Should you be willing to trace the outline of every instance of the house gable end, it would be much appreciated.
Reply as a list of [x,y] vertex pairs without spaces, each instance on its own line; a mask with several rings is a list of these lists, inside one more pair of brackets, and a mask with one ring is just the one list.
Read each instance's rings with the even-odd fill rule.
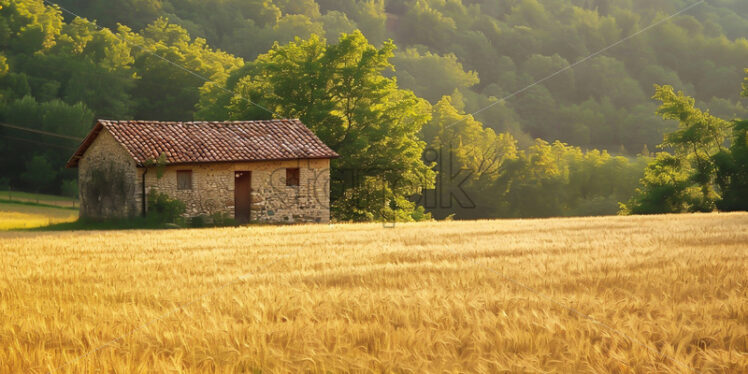
[[135,159],[129,150],[109,131],[98,121],[95,126],[81,143],[75,153],[71,157],[66,164],[66,168],[75,168],[79,166],[80,160],[84,158],[86,153],[97,141],[102,132],[113,138],[119,149],[129,155],[130,158]]
[[122,218],[137,215],[139,211],[136,202],[138,194],[138,173],[135,161],[122,145],[107,131],[98,131],[95,137],[87,146],[80,157],[76,161],[78,172],[80,207],[80,216],[90,218]]

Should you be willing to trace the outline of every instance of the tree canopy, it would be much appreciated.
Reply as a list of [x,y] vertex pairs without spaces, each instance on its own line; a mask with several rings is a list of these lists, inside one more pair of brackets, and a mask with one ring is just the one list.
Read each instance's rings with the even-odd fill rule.
[[695,100],[669,86],[657,86],[654,98],[662,102],[657,112],[665,119],[678,121],[678,128],[666,135],[661,147],[669,150],[673,153],[661,152],[654,161],[648,165],[639,187],[627,205],[622,205],[622,212],[627,213],[643,214],[652,213],[671,213],[722,210],[748,210],[748,145],[746,135],[748,128],[746,121],[737,120],[730,122],[714,116],[695,107]]
[[[285,118],[299,118],[311,128],[324,142],[341,155],[340,160],[334,162],[333,179],[342,183],[332,184],[333,208],[340,219],[381,219],[383,201],[389,201],[386,207],[404,218],[413,213],[415,205],[407,201],[407,197],[432,184],[434,172],[420,159],[426,143],[416,137],[429,116],[429,104],[416,96],[410,91],[399,89],[394,79],[385,77],[383,73],[392,67],[389,61],[393,56],[394,44],[385,42],[380,49],[371,45],[360,31],[349,34],[343,34],[337,44],[329,44],[322,38],[314,36],[306,40],[299,39],[282,46],[277,44],[270,50],[232,75],[229,94],[214,86],[219,92],[206,94],[208,100],[201,103],[200,113],[234,119],[268,118],[272,114]],[[350,206],[342,197],[363,188],[381,190],[368,192],[373,194],[386,192],[378,206]],[[346,173],[355,174],[355,178],[346,177]],[[375,178],[381,178],[378,188]],[[221,95],[231,95],[228,99]]]

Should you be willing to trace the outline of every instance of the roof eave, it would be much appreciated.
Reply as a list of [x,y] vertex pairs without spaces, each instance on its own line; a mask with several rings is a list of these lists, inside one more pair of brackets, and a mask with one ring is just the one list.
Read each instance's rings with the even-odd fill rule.
[[103,125],[98,120],[94,127],[84,139],[79,146],[75,152],[68,161],[65,166],[67,168],[76,168],[80,159],[82,158],[88,148],[93,142],[99,134],[103,128]]
[[[98,136],[102,130],[107,128],[113,122],[119,122],[98,119],[95,125],[71,157],[66,164],[66,168],[76,168],[87,150]],[[252,162],[285,161],[311,159],[338,159],[340,155],[325,145],[329,153],[322,156],[278,158],[248,159],[240,159],[213,161],[204,161],[182,162],[167,163],[166,165],[179,165],[198,164],[221,163]],[[139,168],[146,167],[144,162],[139,160],[139,158],[119,140],[115,135],[115,139],[123,146],[133,159]],[[298,119],[289,120],[297,122],[308,132],[319,141],[315,134]]]
[[[337,153],[333,156],[315,156],[305,157],[283,158],[250,159],[223,160],[217,161],[200,161],[178,162],[172,162],[164,163],[163,166],[197,165],[208,164],[215,164],[236,163],[245,162],[249,163],[266,162],[282,161],[305,160],[313,160],[336,159],[340,157]],[[147,167],[142,163],[138,162],[135,167],[142,168]]]

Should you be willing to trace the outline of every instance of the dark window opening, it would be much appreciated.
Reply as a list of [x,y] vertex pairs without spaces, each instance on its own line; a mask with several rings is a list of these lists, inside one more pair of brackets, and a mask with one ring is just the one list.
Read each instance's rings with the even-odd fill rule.
[[177,170],[177,190],[192,190],[192,170]]
[[286,185],[289,186],[299,186],[300,182],[300,169],[298,168],[287,168],[286,171]]

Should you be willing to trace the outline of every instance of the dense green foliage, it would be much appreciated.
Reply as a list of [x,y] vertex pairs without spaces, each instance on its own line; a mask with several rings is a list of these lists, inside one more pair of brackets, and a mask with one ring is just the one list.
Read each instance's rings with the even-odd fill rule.
[[[431,187],[434,172],[420,159],[426,144],[415,137],[428,119],[428,103],[418,98],[410,91],[398,89],[396,81],[381,74],[389,68],[394,46],[388,42],[378,49],[371,45],[360,32],[342,35],[338,43],[331,46],[316,36],[304,41],[299,39],[284,46],[277,46],[231,75],[231,94],[219,89],[215,92],[206,92],[197,114],[206,118],[255,119],[270,116],[270,112],[284,118],[299,118],[311,128],[321,139],[341,156],[332,170],[332,180],[341,182],[332,184],[332,206],[334,214],[340,219],[361,220],[382,219],[393,214],[399,219],[409,219],[415,212],[415,204],[407,200],[408,196],[418,193],[418,187]],[[351,198],[351,196],[368,196],[368,198]],[[255,104],[247,103],[247,97]]]
[[[459,88],[467,98],[465,112],[472,112],[497,99],[505,97],[690,5],[696,0],[369,0],[124,0],[105,2],[88,0],[63,0],[59,3],[115,29],[118,22],[139,30],[163,16],[216,47],[250,61],[269,50],[275,41],[281,44],[316,34],[335,42],[340,33],[359,29],[376,47],[390,38],[400,47],[392,60],[400,87],[413,90],[417,96],[428,99],[432,104]],[[668,84],[683,90],[724,117],[748,117],[745,105],[733,97],[748,55],[748,4],[743,0],[722,0],[701,4],[679,16],[625,42],[519,95],[502,108],[493,108],[477,114],[475,118],[498,132],[509,131],[527,147],[535,137],[578,145],[619,151],[622,145],[629,155],[638,154],[646,143],[651,150],[672,127],[654,116],[655,106],[649,99],[652,84]]]
[[540,139],[525,149],[518,147],[518,143],[509,132],[497,134],[491,129],[484,127],[470,115],[463,114],[454,105],[462,109],[461,101],[445,96],[434,108],[433,119],[424,130],[426,138],[436,151],[439,174],[436,191],[433,196],[426,195],[423,203],[432,208],[437,219],[454,213],[460,218],[515,217],[536,217],[578,215],[598,215],[615,214],[619,201],[627,199],[635,188],[648,159],[646,154],[633,159],[621,156],[611,156],[607,151],[585,150],[556,141],[552,144]]
[[[622,205],[622,212],[638,214],[690,212],[702,211],[706,212],[718,209],[727,211],[748,209],[748,121],[736,121],[732,123],[714,116],[695,107],[695,100],[680,92],[676,93],[671,86],[657,86],[654,98],[662,102],[658,112],[664,118],[679,121],[678,129],[666,135],[662,147],[672,150],[672,154],[662,153],[648,166],[640,186],[627,205]],[[726,147],[726,138],[730,145]]]
[[[735,97],[748,56],[748,3],[742,0],[706,2],[565,71],[554,73],[693,4],[685,0],[330,0],[59,0],[60,5],[87,19],[76,18],[38,0],[0,0],[0,122],[43,133],[0,127],[0,180],[16,188],[70,194],[75,188],[75,172],[62,167],[95,118],[172,120],[267,118],[272,111],[279,116],[300,118],[343,156],[333,164],[333,208],[337,219],[424,219],[423,205],[437,217],[545,216],[614,213],[617,201],[627,201],[643,175],[640,191],[659,191],[651,211],[735,209],[745,188],[745,148],[739,141],[742,127],[719,119],[748,118],[745,102]],[[655,83],[683,89],[683,96],[659,87],[656,99],[675,105],[658,111],[648,94]],[[644,171],[651,150],[665,137],[664,149],[674,154],[658,156]],[[693,152],[692,132],[709,132],[697,142],[712,144]],[[661,200],[673,197],[673,206],[663,209]],[[699,112],[695,107],[710,107],[711,113]]]
[[[59,193],[63,182],[71,183],[76,177],[75,171],[62,168],[80,140],[91,128],[94,118],[114,118],[191,119],[199,96],[199,89],[204,83],[204,78],[216,80],[225,79],[229,71],[242,65],[244,61],[229,54],[210,49],[204,39],[191,39],[185,29],[163,19],[156,20],[138,34],[124,26],[118,27],[116,35],[107,29],[99,29],[91,22],[81,19],[64,20],[61,11],[43,4],[41,0],[0,0],[0,122],[69,137],[63,138],[20,130],[0,127],[0,169],[14,188]],[[22,178],[24,172],[29,173],[26,161],[33,158],[42,165],[42,159],[52,167],[50,180]],[[185,67],[190,71],[181,70],[159,56]]]
[[156,222],[167,223],[175,223],[180,216],[185,212],[186,208],[185,203],[177,199],[172,198],[166,194],[152,189],[148,194],[147,209],[149,213],[148,218]]
[[713,157],[716,169],[716,183],[718,187],[722,192],[721,200],[717,201],[716,205],[720,210],[731,211],[748,211],[748,121],[739,121],[734,124],[732,139],[732,144],[728,151],[722,150]]

